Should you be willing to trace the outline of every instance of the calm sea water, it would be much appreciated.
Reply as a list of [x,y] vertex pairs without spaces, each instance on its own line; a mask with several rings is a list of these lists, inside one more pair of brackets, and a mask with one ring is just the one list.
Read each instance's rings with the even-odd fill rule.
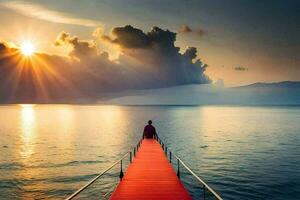
[[[133,147],[141,137],[141,132],[148,118],[153,120],[160,136],[174,152],[178,154],[195,172],[205,180],[226,199],[300,199],[300,107],[233,107],[215,106],[193,107],[176,106],[134,107],[86,105],[9,105],[0,107],[0,199],[58,199],[66,197],[114,162],[122,155]],[[186,187],[193,187],[196,182],[189,182]],[[105,182],[104,187],[112,187]]]

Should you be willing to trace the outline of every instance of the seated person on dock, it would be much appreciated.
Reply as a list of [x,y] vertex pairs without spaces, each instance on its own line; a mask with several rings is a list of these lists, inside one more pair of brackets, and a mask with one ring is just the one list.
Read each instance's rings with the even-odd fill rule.
[[148,122],[148,125],[145,126],[143,134],[143,138],[150,139],[155,139],[157,135],[155,127],[152,125],[152,121],[150,119]]

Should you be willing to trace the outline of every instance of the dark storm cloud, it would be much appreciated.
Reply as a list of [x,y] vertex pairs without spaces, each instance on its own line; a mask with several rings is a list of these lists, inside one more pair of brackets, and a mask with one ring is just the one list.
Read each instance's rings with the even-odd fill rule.
[[142,30],[138,29],[135,28],[129,25],[128,25],[124,27],[118,27],[113,29],[112,33],[116,36],[116,39],[115,39],[111,41],[115,43],[118,44],[127,48],[144,48],[150,45],[151,42],[149,38]]
[[176,39],[176,33],[174,33],[168,30],[163,30],[157,27],[153,27],[151,31],[147,33],[145,33],[141,30],[133,27],[130,25],[126,25],[128,26],[114,28],[111,33],[117,38],[113,39],[112,39],[108,36],[103,36],[102,38],[112,43],[118,44],[119,45],[124,48],[130,49],[147,48],[156,48],[154,47],[163,48],[174,48],[174,43]]
[[191,59],[191,60],[196,58],[197,56],[197,49],[194,47],[188,47],[190,48],[186,49],[185,53],[183,55]]
[[[194,60],[197,56],[197,49],[193,47],[188,48],[184,54],[179,53],[179,48],[174,45],[176,38],[176,33],[167,30],[163,30],[158,27],[153,27],[150,31],[146,33],[140,30],[138,30],[128,25],[129,26],[115,28],[112,32],[116,39],[108,39],[107,41],[117,44],[121,47],[123,54],[120,58],[120,61],[124,61],[132,59],[132,58],[142,64],[134,64],[130,69],[135,69],[139,72],[138,76],[143,78],[147,84],[143,86],[147,88],[156,87],[165,87],[174,85],[207,83],[211,81],[204,73],[207,66],[200,59]],[[137,41],[133,39],[137,37]]]
[[[60,33],[54,43],[57,47],[72,47],[69,53],[70,58],[49,55],[47,54],[38,54],[34,56],[39,59],[32,58],[32,64],[29,60],[23,64],[28,66],[22,68],[18,63],[22,58],[16,49],[11,48],[0,42],[0,82],[1,102],[65,102],[96,101],[108,93],[133,89],[145,89],[167,87],[176,85],[209,83],[210,79],[204,74],[207,65],[197,58],[197,49],[193,47],[188,47],[182,55],[179,51],[180,49],[174,45],[176,38],[176,34],[168,30],[163,30],[157,27],[146,33],[139,29],[129,26],[125,26],[112,29],[113,38],[104,35],[106,41],[119,46],[122,52],[117,60],[113,61],[109,60],[109,53],[100,50],[94,41],[90,41],[82,40],[65,32]],[[35,60],[41,60],[42,62],[33,62]]]

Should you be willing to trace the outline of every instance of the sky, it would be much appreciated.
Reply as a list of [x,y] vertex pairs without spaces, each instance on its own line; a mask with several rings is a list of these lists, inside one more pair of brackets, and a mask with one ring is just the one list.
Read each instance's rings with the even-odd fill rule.
[[[228,86],[239,86],[259,82],[300,81],[300,60],[299,56],[300,48],[300,2],[295,0],[183,0],[96,0],[82,1],[78,0],[24,1],[10,1],[0,0],[0,39],[6,48],[1,53],[12,53],[21,46],[24,41],[30,41],[35,47],[37,56],[54,71],[60,82],[64,82],[67,90],[74,81],[84,86],[78,90],[92,90],[84,88],[92,88],[101,85],[101,89],[91,92],[96,93],[108,90],[137,89],[157,88],[175,85],[211,83],[220,79]],[[93,71],[97,77],[91,77],[82,71],[89,71],[92,66],[100,68]],[[44,83],[45,90],[55,90],[53,84]],[[1,59],[2,65],[15,62]],[[93,82],[83,80],[86,79],[98,79]],[[16,83],[7,86],[17,88]],[[79,74],[84,74],[82,78],[78,78]],[[70,69],[73,65],[75,69]]]

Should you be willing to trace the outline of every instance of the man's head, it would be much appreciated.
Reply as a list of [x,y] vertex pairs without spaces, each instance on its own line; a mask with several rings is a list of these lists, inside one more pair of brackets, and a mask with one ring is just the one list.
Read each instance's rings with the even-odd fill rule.
[[152,120],[149,120],[148,123],[150,126],[152,124]]

